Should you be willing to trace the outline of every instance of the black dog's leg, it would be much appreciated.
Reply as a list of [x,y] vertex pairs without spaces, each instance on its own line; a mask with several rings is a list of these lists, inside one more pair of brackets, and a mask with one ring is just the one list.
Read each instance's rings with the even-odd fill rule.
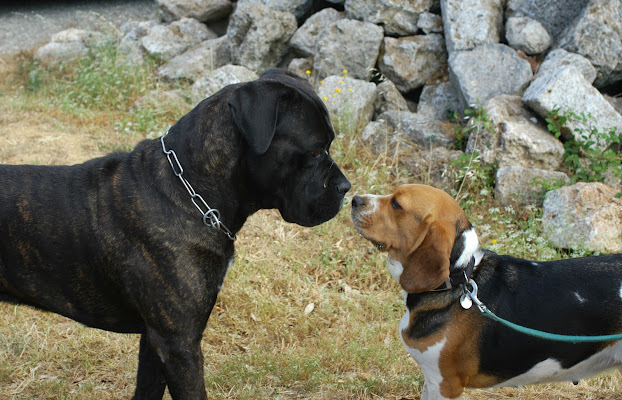
[[147,340],[147,332],[141,335],[139,355],[139,360],[137,376],[137,385],[133,400],[154,399],[161,400],[165,391],[166,383],[164,373],[163,364],[160,358]]
[[[161,356],[163,361],[162,366],[162,371],[171,396],[174,400],[181,399],[207,399],[205,388],[203,370],[204,372],[203,357],[200,344],[201,344],[202,334],[192,335],[180,335],[172,337],[164,337],[153,330],[148,330],[147,337],[150,346],[145,346],[153,349],[153,357]],[[144,379],[152,379],[149,376]]]

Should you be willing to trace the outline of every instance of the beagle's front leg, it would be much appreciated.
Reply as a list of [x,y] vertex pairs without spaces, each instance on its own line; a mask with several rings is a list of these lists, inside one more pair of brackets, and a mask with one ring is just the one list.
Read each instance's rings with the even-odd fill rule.
[[424,384],[420,400],[456,400],[460,398],[460,396],[452,398],[448,398],[443,396],[440,392],[440,385],[434,381],[434,383],[426,379],[424,382]]

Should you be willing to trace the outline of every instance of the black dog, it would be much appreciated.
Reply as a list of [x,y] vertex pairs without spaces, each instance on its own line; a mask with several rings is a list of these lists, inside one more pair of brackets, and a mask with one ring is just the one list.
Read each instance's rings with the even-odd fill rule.
[[334,136],[326,108],[306,81],[284,71],[270,70],[254,82],[229,86],[207,99],[178,121],[162,140],[144,140],[131,153],[117,153],[72,166],[0,166],[0,300],[29,305],[61,314],[89,326],[116,332],[141,334],[135,399],[161,399],[167,384],[173,399],[206,399],[200,341],[234,252],[234,237],[249,215],[260,209],[278,208],[284,220],[306,226],[317,225],[336,216],[351,185],[327,152]]

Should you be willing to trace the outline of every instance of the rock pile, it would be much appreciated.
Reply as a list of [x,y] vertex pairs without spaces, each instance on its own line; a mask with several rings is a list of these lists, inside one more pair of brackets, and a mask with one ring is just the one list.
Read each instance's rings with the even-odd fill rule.
[[[198,102],[224,85],[251,80],[268,68],[283,67],[311,80],[337,123],[360,128],[364,139],[377,152],[393,152],[399,143],[403,165],[425,181],[450,191],[455,189],[453,160],[460,156],[453,123],[448,122],[448,112],[463,116],[466,109],[482,108],[487,116],[486,129],[472,129],[465,147],[468,154],[478,153],[481,163],[498,167],[495,195],[503,205],[543,204],[531,177],[568,181],[568,176],[558,171],[564,156],[564,144],[548,132],[543,120],[559,110],[594,117],[590,127],[602,132],[612,129],[622,132],[620,102],[605,95],[622,82],[622,3],[618,0],[237,0],[158,0],[163,21],[129,21],[122,27],[118,38],[120,50],[136,63],[150,54],[163,62],[157,73],[163,81],[191,81],[193,101]],[[593,230],[584,237],[593,237],[607,218],[584,218],[568,203],[570,196],[559,202],[550,192],[544,204],[545,215],[556,215],[556,227],[547,230],[554,236],[561,230],[570,235],[575,226]],[[45,64],[80,56],[99,33],[73,30],[56,37],[49,44],[39,49],[36,56]],[[597,190],[600,195],[588,197],[617,218],[617,244],[622,233],[620,204],[614,196],[621,184],[611,180],[612,190],[586,185],[576,186],[573,191]],[[618,248],[607,245],[600,247],[590,240],[569,244],[552,239],[558,245],[604,250]],[[580,125],[570,120],[564,131],[573,134]],[[602,149],[608,144],[594,140]],[[582,217],[581,224],[570,221]],[[585,199],[578,193],[571,198]]]

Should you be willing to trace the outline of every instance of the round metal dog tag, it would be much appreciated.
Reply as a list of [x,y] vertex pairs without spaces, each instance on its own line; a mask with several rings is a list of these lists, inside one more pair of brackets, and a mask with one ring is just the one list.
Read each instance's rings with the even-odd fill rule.
[[464,310],[469,309],[472,307],[473,303],[470,297],[466,294],[466,293],[462,295],[460,299],[460,304]]

